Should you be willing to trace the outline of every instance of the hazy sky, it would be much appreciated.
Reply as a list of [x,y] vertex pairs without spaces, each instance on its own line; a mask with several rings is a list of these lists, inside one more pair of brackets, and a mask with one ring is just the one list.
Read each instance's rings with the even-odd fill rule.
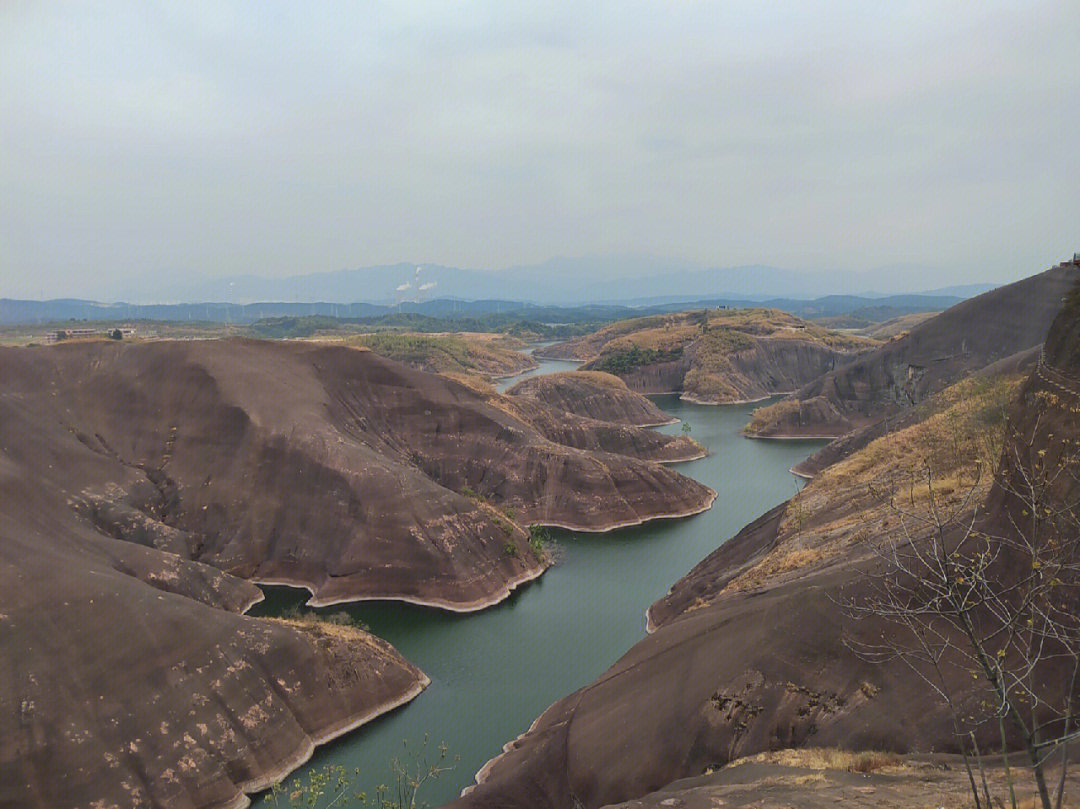
[[1080,2],[733,3],[729,2],[551,2],[159,3],[21,2],[0,2],[0,297],[89,293],[96,283],[149,274],[295,274],[402,261],[493,268],[569,255],[646,252],[716,266],[759,263],[788,267],[861,269],[908,262],[941,266],[943,283],[1022,278],[1080,249]]

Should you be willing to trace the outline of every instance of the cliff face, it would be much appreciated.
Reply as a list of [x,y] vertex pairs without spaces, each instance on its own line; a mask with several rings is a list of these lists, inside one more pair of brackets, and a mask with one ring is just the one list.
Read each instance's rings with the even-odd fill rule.
[[345,347],[248,341],[128,344],[105,342],[0,350],[0,651],[7,663],[0,672],[0,806],[94,806],[233,807],[306,760],[314,746],[416,696],[427,679],[386,644],[358,630],[243,617],[260,592],[245,578],[302,582],[324,601],[387,596],[470,610],[493,603],[544,568],[528,548],[526,533],[495,508],[516,505],[522,523],[539,521],[595,528],[707,509],[714,493],[646,457],[687,450],[682,439],[561,414],[536,401],[504,397]]
[[345,640],[237,614],[262,595],[253,585],[170,553],[104,536],[73,511],[63,484],[68,478],[125,475],[112,460],[91,451],[66,429],[58,436],[38,405],[6,390],[0,401],[0,651],[6,664],[0,668],[0,806],[52,808],[70,806],[236,807],[247,804],[243,792],[266,786],[308,758],[313,746],[416,696],[427,679],[384,643],[355,629]]
[[716,404],[740,401],[754,401],[795,390],[807,381],[830,371],[850,360],[855,355],[812,340],[762,337],[754,339],[751,346],[730,353],[719,362],[698,356],[699,345],[690,350],[690,367],[682,382],[683,398],[701,403]]
[[[494,509],[513,505],[522,520],[593,529],[704,510],[712,502],[712,492],[660,465],[628,456],[637,446],[659,453],[676,439],[628,433],[622,441],[601,423],[571,425],[553,440],[516,414],[512,399],[475,391],[445,377],[414,371],[367,352],[311,344],[246,341],[203,341],[130,345],[98,343],[4,353],[5,390],[38,414],[42,447],[70,440],[99,465],[91,473],[79,464],[49,473],[74,510],[104,534],[166,549],[250,579],[305,584],[320,603],[363,598],[401,598],[459,609],[475,609],[502,599],[515,584],[540,574],[543,565],[529,552],[526,534]],[[48,465],[44,449],[36,463]]]
[[625,381],[613,375],[600,372],[563,372],[529,378],[516,384],[507,391],[508,395],[532,397],[562,412],[623,425],[641,427],[662,425],[677,422],[646,397],[629,389]]
[[[1080,295],[1075,295],[1048,335],[1046,356],[1027,378],[968,379],[945,390],[909,426],[871,442],[824,470],[796,498],[762,516],[704,560],[649,610],[650,634],[593,683],[555,703],[479,775],[479,784],[452,807],[597,807],[646,796],[680,778],[691,778],[741,756],[789,747],[838,747],[851,750],[956,750],[950,716],[918,676],[902,665],[877,665],[855,655],[846,641],[877,643],[898,629],[882,619],[866,615],[859,622],[839,605],[864,598],[879,562],[871,548],[880,536],[898,536],[898,518],[884,493],[902,487],[927,462],[936,472],[941,507],[962,510],[961,524],[974,514],[980,533],[1003,537],[1023,522],[1025,505],[1009,493],[1023,481],[1061,466],[1080,435]],[[984,696],[963,667],[947,671],[956,704],[975,704]],[[1055,475],[1057,502],[1074,503],[1080,494],[1080,475]],[[987,457],[1003,459],[997,479],[973,478],[969,472]],[[681,793],[672,786],[661,796],[694,804],[704,793]],[[917,528],[899,535],[919,544],[927,539]],[[981,727],[989,746],[996,728]],[[1059,540],[1076,543],[1076,535],[1060,532]],[[1006,407],[1009,418],[992,421]]]
[[755,400],[790,391],[872,348],[877,343],[826,330],[778,310],[749,309],[745,310],[706,310],[634,319],[613,324],[593,334],[538,350],[537,356],[570,357],[586,360],[583,370],[607,371],[621,377],[631,390],[646,393],[680,392],[688,400],[711,404]]
[[964,301],[941,314],[922,323],[868,355],[843,366],[805,385],[790,397],[756,413],[747,433],[761,437],[818,436],[836,437],[885,417],[891,417],[940,391],[964,375],[1041,343],[1061,305],[1062,297],[1080,275],[1080,267],[1071,261],[1032,277]]

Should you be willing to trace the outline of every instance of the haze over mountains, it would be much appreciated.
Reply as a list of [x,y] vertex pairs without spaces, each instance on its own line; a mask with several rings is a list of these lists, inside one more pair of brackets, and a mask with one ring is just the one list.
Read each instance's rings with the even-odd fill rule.
[[164,278],[159,274],[135,277],[124,283],[71,291],[100,300],[121,300],[132,303],[197,302],[204,301],[238,303],[265,301],[350,303],[360,301],[383,303],[440,297],[463,299],[502,299],[551,304],[579,304],[585,302],[649,303],[710,296],[756,300],[772,297],[812,298],[832,294],[895,294],[928,290],[964,298],[994,286],[986,283],[938,290],[945,275],[936,268],[908,265],[858,272],[828,270],[798,271],[762,265],[710,268],[675,259],[635,255],[616,255],[552,259],[539,264],[513,267],[495,271],[468,269],[431,264],[402,263],[271,278],[251,274],[202,279],[180,273]]

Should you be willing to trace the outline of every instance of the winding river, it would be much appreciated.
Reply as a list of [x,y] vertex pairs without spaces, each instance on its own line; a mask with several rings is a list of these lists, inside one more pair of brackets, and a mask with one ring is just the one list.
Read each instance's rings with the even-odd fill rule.
[[[795,494],[799,482],[787,470],[823,444],[821,440],[768,442],[743,439],[739,433],[759,403],[716,407],[684,403],[675,396],[656,396],[659,407],[691,425],[692,436],[711,450],[708,458],[677,465],[678,470],[717,490],[719,496],[711,511],[688,519],[657,522],[603,534],[555,532],[557,564],[537,581],[519,589],[504,603],[479,613],[460,615],[400,603],[365,603],[343,608],[393,645],[431,678],[431,686],[412,703],[316,751],[311,766],[338,764],[362,772],[359,789],[391,782],[390,761],[396,757],[408,762],[403,740],[416,750],[427,736],[430,755],[441,741],[458,760],[454,770],[425,785],[421,798],[435,807],[456,797],[486,761],[499,753],[503,744],[523,732],[551,703],[593,680],[644,635],[644,611],[675,581],[721,543],[766,510]],[[307,591],[267,587],[267,598],[251,614],[276,614],[305,600]],[[541,367],[523,376],[571,369],[575,363],[541,360]],[[674,424],[659,429],[677,434],[682,425]],[[523,377],[503,381],[501,390]]]

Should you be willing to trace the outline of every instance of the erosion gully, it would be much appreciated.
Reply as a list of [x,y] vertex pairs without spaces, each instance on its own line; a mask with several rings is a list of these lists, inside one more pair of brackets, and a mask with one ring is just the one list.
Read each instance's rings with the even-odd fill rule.
[[[325,612],[346,612],[388,641],[429,676],[432,684],[413,702],[316,751],[308,767],[339,765],[360,771],[358,790],[392,782],[391,761],[395,758],[408,765],[427,739],[427,758],[436,759],[438,745],[445,744],[455,769],[424,785],[420,798],[435,807],[450,801],[472,782],[475,773],[509,741],[524,731],[552,702],[591,682],[644,635],[644,611],[697,562],[763,512],[793,495],[801,483],[787,470],[822,445],[823,441],[754,441],[739,435],[754,409],[768,402],[726,406],[701,406],[680,401],[676,395],[653,396],[659,407],[691,426],[691,435],[710,450],[709,457],[675,466],[681,472],[715,489],[719,495],[713,509],[692,518],[660,521],[601,534],[554,531],[556,566],[497,606],[468,616],[394,602],[372,602],[327,608]],[[266,600],[251,610],[252,615],[276,615],[304,603],[308,591],[282,587],[266,587]],[[572,369],[576,362],[541,360],[539,368],[498,384],[501,391],[524,377]],[[657,429],[678,434],[681,423]]]

